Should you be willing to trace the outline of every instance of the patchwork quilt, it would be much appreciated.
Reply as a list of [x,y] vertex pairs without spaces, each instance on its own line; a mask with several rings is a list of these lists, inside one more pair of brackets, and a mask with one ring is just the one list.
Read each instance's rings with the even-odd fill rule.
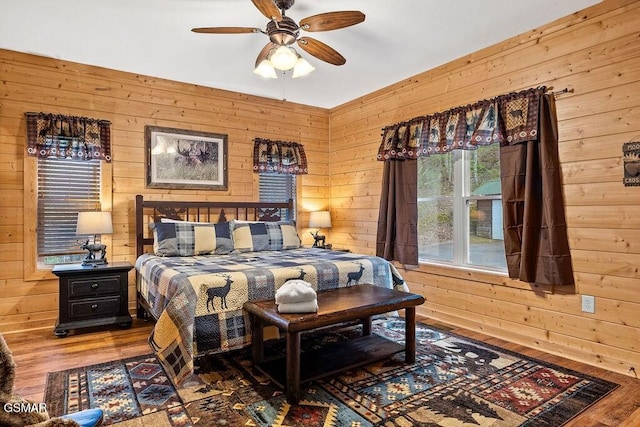
[[276,290],[289,279],[301,279],[311,283],[316,291],[320,291],[366,283],[404,291],[408,290],[396,268],[390,262],[378,257],[318,249],[299,248],[287,250],[239,253],[182,257],[160,257],[148,254],[143,255],[135,262],[138,273],[138,290],[152,309],[153,316],[158,319],[149,341],[158,357],[173,376],[174,381],[179,384],[193,373],[193,358],[201,355],[222,352],[247,346],[252,342],[248,316],[242,309],[244,302],[251,300],[274,299]]

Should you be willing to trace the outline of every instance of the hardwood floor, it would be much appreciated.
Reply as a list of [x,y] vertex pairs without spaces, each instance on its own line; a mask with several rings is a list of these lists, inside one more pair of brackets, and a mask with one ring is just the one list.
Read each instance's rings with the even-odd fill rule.
[[4,335],[6,341],[13,354],[16,365],[16,379],[15,384],[16,394],[37,402],[42,402],[47,373],[67,369],[140,355],[152,353],[152,351],[147,341],[154,323],[134,319],[132,327],[128,329],[121,329],[116,326],[109,326],[94,328],[88,328],[78,331],[71,331],[66,338],[59,338],[54,335],[53,329],[40,329],[22,333],[11,333]]
[[[145,322],[135,319],[130,329],[119,329],[115,327],[104,327],[73,332],[66,338],[57,338],[51,329],[45,329],[19,333],[6,334],[5,338],[12,351],[17,365],[16,380],[16,393],[37,402],[42,402],[47,372],[66,369],[151,353],[147,340],[153,326],[152,322]],[[458,334],[584,373],[620,384],[619,388],[566,425],[577,427],[593,426],[628,427],[640,426],[640,380],[562,358],[467,330],[437,323],[424,318],[418,320]]]

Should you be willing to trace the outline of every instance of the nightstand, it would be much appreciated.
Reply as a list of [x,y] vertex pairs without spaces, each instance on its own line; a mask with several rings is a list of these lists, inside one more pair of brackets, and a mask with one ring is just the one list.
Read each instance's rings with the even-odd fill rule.
[[74,329],[113,324],[118,324],[122,327],[131,327],[132,318],[128,310],[128,272],[134,267],[128,262],[116,262],[98,266],[84,266],[77,264],[56,265],[52,271],[59,279],[59,320],[53,332],[59,337],[67,337],[69,329]]

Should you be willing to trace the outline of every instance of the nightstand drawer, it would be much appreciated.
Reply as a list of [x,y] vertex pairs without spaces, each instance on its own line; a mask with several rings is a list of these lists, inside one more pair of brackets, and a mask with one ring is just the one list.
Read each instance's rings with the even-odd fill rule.
[[120,296],[115,296],[111,297],[96,299],[89,299],[69,303],[69,319],[80,318],[91,316],[101,316],[118,315],[120,308]]
[[75,298],[99,295],[119,295],[120,291],[120,275],[105,276],[89,277],[84,277],[81,279],[69,279],[69,298]]

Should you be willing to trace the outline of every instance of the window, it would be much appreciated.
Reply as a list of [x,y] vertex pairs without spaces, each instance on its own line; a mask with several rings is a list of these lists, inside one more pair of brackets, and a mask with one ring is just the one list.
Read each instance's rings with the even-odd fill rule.
[[436,155],[418,159],[418,234],[419,256],[421,261],[431,262],[493,270],[506,271],[506,265],[503,238],[499,154],[499,143],[472,150],[455,150],[446,154]]
[[39,158],[37,162],[37,262],[40,267],[63,263],[78,262],[87,254],[79,248],[80,237],[76,235],[77,214],[81,211],[101,210],[101,164],[99,160],[84,161],[50,158]]
[[288,219],[294,220],[296,217],[296,175],[269,173],[259,173],[259,198],[260,202],[283,202],[293,198],[294,204],[293,212],[289,215]]

